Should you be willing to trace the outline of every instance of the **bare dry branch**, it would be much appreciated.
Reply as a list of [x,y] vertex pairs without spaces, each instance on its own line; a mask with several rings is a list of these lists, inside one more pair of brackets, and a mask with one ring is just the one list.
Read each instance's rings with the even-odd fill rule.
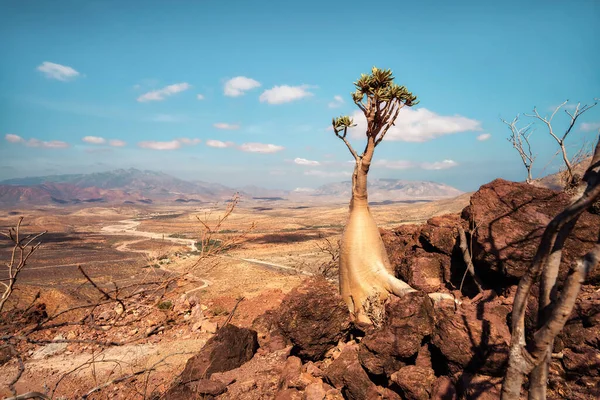
[[[480,293],[483,291],[482,282],[476,274],[472,261],[472,257],[467,246],[467,241],[465,232],[461,225],[458,227],[459,235],[459,246],[462,252],[465,263],[468,271],[471,275]],[[464,279],[464,275],[459,290],[463,291],[462,290]],[[466,271],[465,274],[466,277]]]
[[517,125],[519,118],[519,114],[510,122],[503,119],[500,120],[509,127],[511,134],[508,140],[518,152],[527,171],[527,177],[526,182],[530,184],[533,180],[532,175],[532,167],[536,157],[532,152],[529,139],[533,131],[531,131],[531,123],[523,128],[518,128]]
[[560,148],[565,166],[567,170],[568,178],[567,185],[570,185],[573,181],[574,177],[572,163],[568,157],[565,145],[565,141],[567,137],[572,130],[578,118],[583,114],[597,105],[597,99],[595,99],[595,103],[591,105],[585,105],[581,108],[581,103],[577,104],[574,112],[572,113],[567,110],[564,111],[570,118],[569,125],[560,138],[556,133],[555,135],[552,124],[552,120],[558,111],[567,104],[568,100],[557,106],[549,118],[547,117],[541,117],[536,108],[534,106],[533,114],[525,114],[526,116],[537,119],[545,124],[548,130],[548,132],[555,140],[558,144]]
[[[518,399],[524,376],[533,372],[530,377],[532,394],[540,398],[545,398],[545,379],[547,366],[541,364],[549,362],[552,341],[562,329],[571,312],[581,285],[590,268],[597,264],[600,257],[600,242],[576,266],[571,268],[562,290],[555,301],[551,302],[551,293],[555,291],[556,277],[561,259],[562,247],[567,237],[571,232],[581,214],[600,198],[600,140],[598,140],[592,161],[584,176],[579,188],[580,196],[552,220],[546,228],[531,267],[525,274],[519,283],[513,306],[512,319],[512,335],[509,354],[509,361],[502,388],[502,400]],[[542,289],[540,297],[540,321],[532,342],[527,343],[525,337],[525,325],[524,321],[527,302],[532,285],[542,276]]]

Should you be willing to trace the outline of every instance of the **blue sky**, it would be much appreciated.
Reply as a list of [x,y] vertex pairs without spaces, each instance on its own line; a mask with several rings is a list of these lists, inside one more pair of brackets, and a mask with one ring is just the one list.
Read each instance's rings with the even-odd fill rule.
[[[590,104],[600,95],[600,3],[594,0],[554,1],[424,1],[418,2],[378,1],[376,11],[363,1],[304,1],[300,2],[250,1],[10,1],[0,1],[0,179],[44,174],[90,172],[131,167],[164,171],[182,178],[218,182],[233,186],[254,185],[272,188],[292,189],[348,179],[352,169],[347,147],[328,130],[332,117],[357,111],[351,100],[352,82],[373,66],[392,69],[398,83],[406,86],[421,99],[419,106],[401,112],[395,128],[377,150],[371,176],[376,178],[422,179],[446,183],[463,190],[472,190],[497,177],[514,180],[525,179],[525,171],[516,152],[506,140],[509,131],[500,120],[537,109],[543,116],[567,99],[571,107],[579,102]],[[541,124],[531,138],[537,157],[533,176],[557,170],[558,157],[546,167],[558,147]],[[600,105],[584,114],[569,140],[571,152],[586,138],[593,142],[598,136]],[[555,131],[563,131],[568,117],[561,109],[554,121]],[[352,132],[354,146],[361,148],[361,132]],[[523,124],[531,121],[522,115]]]

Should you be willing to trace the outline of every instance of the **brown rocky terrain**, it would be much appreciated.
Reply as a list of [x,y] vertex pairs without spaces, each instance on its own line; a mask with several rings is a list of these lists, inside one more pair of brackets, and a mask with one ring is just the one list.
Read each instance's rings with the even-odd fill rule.
[[[509,320],[517,281],[531,262],[544,227],[569,201],[568,195],[551,190],[498,179],[484,186],[470,197],[468,206],[438,205],[435,213],[452,212],[407,224],[413,217],[399,208],[406,218],[399,226],[393,213],[374,207],[375,218],[384,222],[381,232],[397,275],[419,290],[402,298],[391,298],[385,306],[386,316],[379,327],[353,325],[335,284],[322,278],[283,274],[276,270],[265,271],[260,265],[244,262],[228,262],[203,277],[214,283],[200,290],[196,281],[186,281],[171,295],[169,307],[154,309],[134,328],[91,333],[82,328],[66,328],[40,334],[39,338],[137,339],[135,344],[105,349],[95,344],[72,344],[57,350],[41,345],[29,345],[22,348],[31,372],[26,372],[19,390],[43,390],[42,381],[50,385],[72,368],[77,357],[84,363],[94,353],[131,365],[121,371],[99,366],[93,375],[102,381],[158,363],[153,372],[130,377],[91,394],[88,398],[249,399],[498,399],[510,340]],[[598,288],[600,270],[591,271],[567,324],[556,342],[550,372],[548,399],[592,399],[600,397],[600,292]],[[565,248],[562,273],[589,249],[599,233],[600,216],[585,212]],[[254,233],[232,256],[260,255],[276,261],[274,247],[281,252],[292,251],[294,240],[257,247],[257,237],[263,240],[267,232]],[[65,398],[80,398],[91,379],[89,372],[71,375],[64,379],[59,394]],[[475,272],[483,287],[481,294],[470,275],[465,275],[465,264],[459,249],[459,225],[467,232],[468,247],[472,249]],[[32,318],[70,299],[47,292],[41,296],[45,308],[33,310]],[[297,229],[314,223],[306,216],[320,209],[309,210],[286,222]],[[435,303],[425,294],[440,291],[452,294],[456,298]],[[16,362],[7,356],[0,369],[7,374],[15,372]],[[149,219],[142,228],[149,231],[166,222],[162,219]],[[532,296],[527,323],[534,327],[536,312]],[[178,268],[189,260],[173,255],[169,268]],[[273,220],[277,209],[256,214],[258,219]],[[107,322],[116,315],[109,308],[101,313]],[[167,221],[187,221],[186,214]],[[342,220],[345,209],[332,213]],[[321,210],[325,216],[333,210]]]
[[[523,184],[497,180],[480,188],[462,213],[433,218],[423,225],[405,225],[383,234],[399,276],[421,290],[401,298],[392,298],[386,305],[386,317],[380,328],[352,326],[348,313],[335,288],[322,279],[310,279],[287,295],[280,306],[255,320],[253,327],[257,333],[262,354],[253,359],[255,364],[262,364],[269,379],[253,375],[251,388],[239,398],[310,399],[497,399],[499,395],[510,343],[509,316],[518,279],[530,263],[538,243],[541,231],[552,217],[569,202],[565,194]],[[591,399],[600,397],[600,341],[600,293],[596,285],[599,271],[593,270],[579,295],[576,308],[555,345],[549,384],[549,399]],[[230,398],[228,392],[241,394],[238,379],[248,387],[246,371],[243,366],[208,380],[206,376],[196,376],[196,393],[215,398]],[[586,213],[579,222],[572,239],[567,245],[562,271],[589,249],[597,236],[600,216]],[[458,289],[465,267],[457,253],[458,225],[470,230],[476,271],[485,289],[477,297],[474,286]],[[447,301],[435,304],[424,294],[440,290],[453,293],[459,302]],[[267,361],[264,353],[270,354],[279,361]],[[533,309],[529,312],[531,324],[535,313]],[[185,369],[192,368],[193,358]]]

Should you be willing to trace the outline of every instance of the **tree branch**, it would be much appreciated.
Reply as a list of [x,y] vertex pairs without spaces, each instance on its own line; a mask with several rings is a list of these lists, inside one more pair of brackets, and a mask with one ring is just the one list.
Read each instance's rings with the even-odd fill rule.
[[340,135],[335,126],[334,124],[333,129],[337,137],[341,139],[346,145],[348,149],[356,161],[358,162],[359,158],[359,157],[356,152],[346,138],[347,131],[347,127],[344,127],[344,131],[343,135]]

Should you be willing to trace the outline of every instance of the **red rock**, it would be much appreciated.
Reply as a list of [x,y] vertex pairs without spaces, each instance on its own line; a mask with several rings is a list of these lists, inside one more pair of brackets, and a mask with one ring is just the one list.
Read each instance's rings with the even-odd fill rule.
[[416,354],[419,350],[424,337],[431,335],[433,328],[433,304],[430,298],[423,292],[412,292],[401,298],[393,297],[386,305],[386,319],[384,325],[379,329],[367,334],[360,343],[360,359],[363,366],[371,373],[375,375],[385,374],[390,375],[404,365],[401,359],[406,359]]
[[573,349],[568,348],[563,351],[564,355],[563,362],[565,369],[568,373],[589,376],[600,376],[600,351],[584,344]]
[[335,388],[342,390],[345,398],[353,400],[359,400],[370,399],[379,397],[379,393],[375,384],[370,379],[358,360],[358,351],[355,345],[345,347],[339,357],[326,369],[325,373],[326,381]]
[[209,378],[213,372],[221,372],[230,370],[240,366],[252,358],[258,348],[257,335],[255,331],[245,328],[241,328],[228,324],[222,328],[212,337],[207,342],[200,352],[188,360],[180,378],[183,383],[201,379],[205,379]]
[[431,400],[457,400],[457,394],[456,389],[451,380],[451,379],[445,376],[443,376],[436,379],[432,386],[431,393]]
[[430,352],[427,343],[420,348],[415,363],[415,365],[420,367],[427,368],[432,368],[431,354]]
[[462,223],[459,214],[448,214],[430,218],[420,231],[419,241],[426,250],[433,251],[445,254],[451,256],[457,243],[458,235],[457,227]]
[[[539,244],[543,231],[549,222],[569,204],[571,198],[568,194],[526,184],[497,179],[480,188],[471,198],[470,203],[462,212],[462,218],[479,226],[474,236],[473,256],[477,269],[482,268],[499,272],[507,277],[520,278],[530,266]],[[563,259],[559,273],[559,280],[563,280],[571,265],[589,251],[597,239],[600,216],[585,211],[580,218],[573,232],[566,241],[563,251]],[[598,267],[589,273],[587,282],[596,282],[600,280],[600,268]]]
[[413,365],[409,365],[402,368],[391,376],[391,380],[399,387],[399,390],[405,399],[410,400],[429,400],[433,384],[436,378],[433,369],[421,367]]
[[463,374],[462,378],[460,383],[463,389],[463,394],[467,400],[498,400],[500,397],[502,382],[502,377],[494,377],[483,375],[479,375]]
[[227,389],[225,385],[220,381],[205,379],[201,379],[191,382],[178,385],[172,388],[165,394],[165,398],[172,400],[187,400],[192,398],[213,399],[217,396],[224,393]]
[[486,303],[480,319],[478,317],[478,310],[475,305],[464,302],[453,316],[442,320],[436,325],[432,340],[432,344],[439,349],[448,361],[448,366],[451,372],[458,372],[465,368],[470,372],[479,372],[499,376],[503,374],[508,355],[508,345],[510,341],[510,333],[506,321],[505,309],[498,305],[494,308],[493,303]]
[[443,276],[445,268],[450,269],[450,257],[437,253],[429,253],[421,248],[416,248],[414,251],[408,252],[396,268],[396,272],[399,278],[403,280],[416,289],[421,290],[427,293],[438,292],[444,285]]
[[302,400],[302,393],[296,389],[286,389],[278,392],[275,396],[275,400]]
[[278,311],[278,326],[281,332],[294,346],[293,353],[305,360],[320,360],[328,350],[336,346],[339,341],[347,336],[351,326],[350,314],[347,306],[338,293],[338,289],[322,278],[314,278],[306,281],[299,287],[292,290],[284,299]]

